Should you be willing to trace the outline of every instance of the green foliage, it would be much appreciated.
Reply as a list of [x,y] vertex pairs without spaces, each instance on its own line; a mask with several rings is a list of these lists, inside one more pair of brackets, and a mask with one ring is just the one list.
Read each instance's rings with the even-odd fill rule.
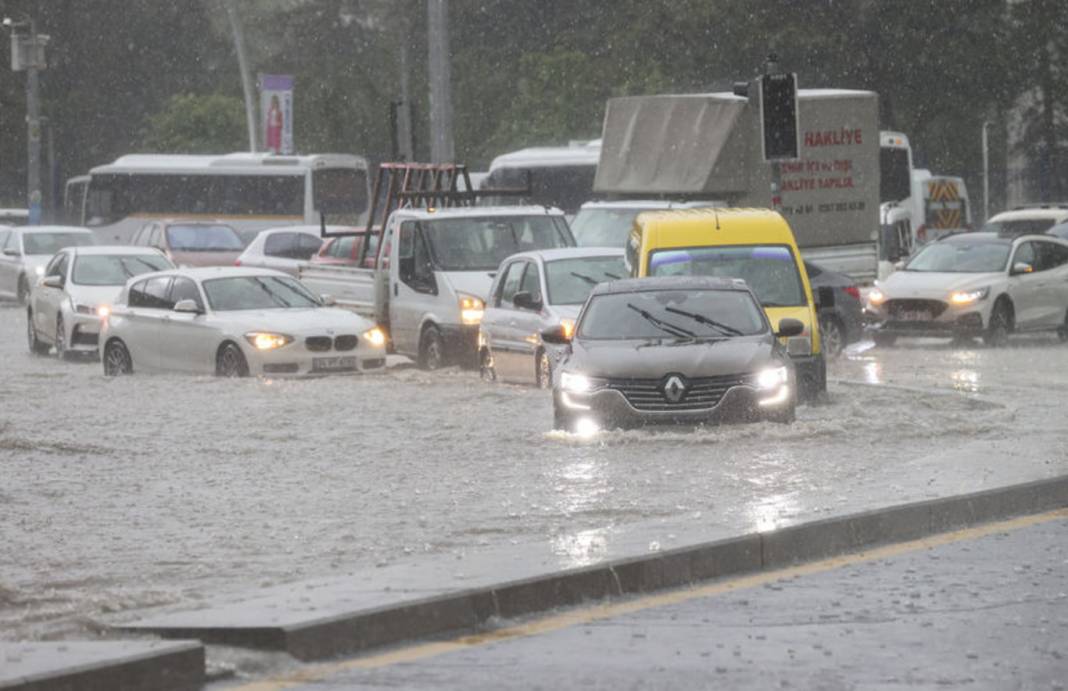
[[142,141],[142,149],[148,152],[199,154],[223,153],[247,148],[248,141],[246,120],[243,101],[237,97],[215,94],[202,96],[191,94],[180,94],[170,98],[161,112],[149,118],[149,127]]

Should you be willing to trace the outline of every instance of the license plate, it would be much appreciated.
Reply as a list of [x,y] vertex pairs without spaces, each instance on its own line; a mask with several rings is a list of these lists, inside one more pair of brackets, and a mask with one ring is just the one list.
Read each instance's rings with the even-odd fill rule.
[[357,369],[357,362],[355,357],[348,356],[346,357],[326,357],[313,359],[312,371],[317,372],[351,371]]
[[931,321],[931,312],[920,310],[904,310],[899,313],[899,319],[903,321]]

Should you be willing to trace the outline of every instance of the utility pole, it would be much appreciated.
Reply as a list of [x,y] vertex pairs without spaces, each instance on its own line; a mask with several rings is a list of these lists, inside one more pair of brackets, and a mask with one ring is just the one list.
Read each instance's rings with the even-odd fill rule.
[[989,152],[988,133],[989,121],[984,121],[982,127],[982,150],[983,172],[983,201],[984,207],[983,220],[984,224],[989,217]]
[[407,40],[407,31],[400,40],[400,104],[397,127],[399,143],[398,149],[401,160],[410,162],[415,160],[412,124],[412,112],[409,88],[409,56]]
[[448,0],[427,0],[428,12],[428,38],[430,97],[431,163],[452,163],[455,157],[452,129],[451,76],[448,30]]
[[28,17],[16,22],[6,16],[1,23],[11,30],[12,58],[12,71],[27,71],[26,93],[27,103],[27,203],[30,225],[37,225],[41,223],[42,194],[40,177],[41,129],[39,106],[39,85],[38,72],[46,67],[44,48],[49,39],[48,35],[37,35],[35,19]]
[[233,36],[235,50],[237,54],[243,87],[250,152],[255,152],[257,148],[256,143],[257,139],[256,134],[257,129],[251,77],[247,60],[242,27],[233,0],[225,0],[226,9]]

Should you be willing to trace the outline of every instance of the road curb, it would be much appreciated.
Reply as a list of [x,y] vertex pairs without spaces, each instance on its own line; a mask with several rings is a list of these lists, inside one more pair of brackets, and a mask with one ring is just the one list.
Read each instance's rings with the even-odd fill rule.
[[0,643],[0,691],[137,691],[193,691],[201,688],[205,682],[205,653],[203,645],[196,641],[162,643],[158,641],[100,641],[84,642]]
[[316,660],[455,631],[476,629],[494,618],[511,618],[594,601],[684,586],[720,577],[775,569],[802,562],[813,561],[888,543],[901,542],[1023,514],[1039,513],[1068,506],[1068,475],[995,489],[899,505],[689,546],[479,588],[393,604],[284,626],[247,627],[130,625],[119,628],[128,632],[153,633],[170,638],[196,638],[208,643],[284,651],[301,660]]

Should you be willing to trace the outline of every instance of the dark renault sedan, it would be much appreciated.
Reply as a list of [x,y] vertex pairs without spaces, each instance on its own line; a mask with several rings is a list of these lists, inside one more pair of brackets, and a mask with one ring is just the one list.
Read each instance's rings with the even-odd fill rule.
[[[770,420],[787,423],[794,420],[796,401],[796,377],[792,363],[778,337],[797,336],[804,328],[798,320],[783,319],[774,332],[759,302],[743,280],[699,277],[668,277],[620,280],[595,286],[579,317],[565,357],[554,380],[554,428],[580,432],[616,427],[633,427],[656,424]],[[558,327],[542,332],[545,342],[569,343],[562,329]]]

